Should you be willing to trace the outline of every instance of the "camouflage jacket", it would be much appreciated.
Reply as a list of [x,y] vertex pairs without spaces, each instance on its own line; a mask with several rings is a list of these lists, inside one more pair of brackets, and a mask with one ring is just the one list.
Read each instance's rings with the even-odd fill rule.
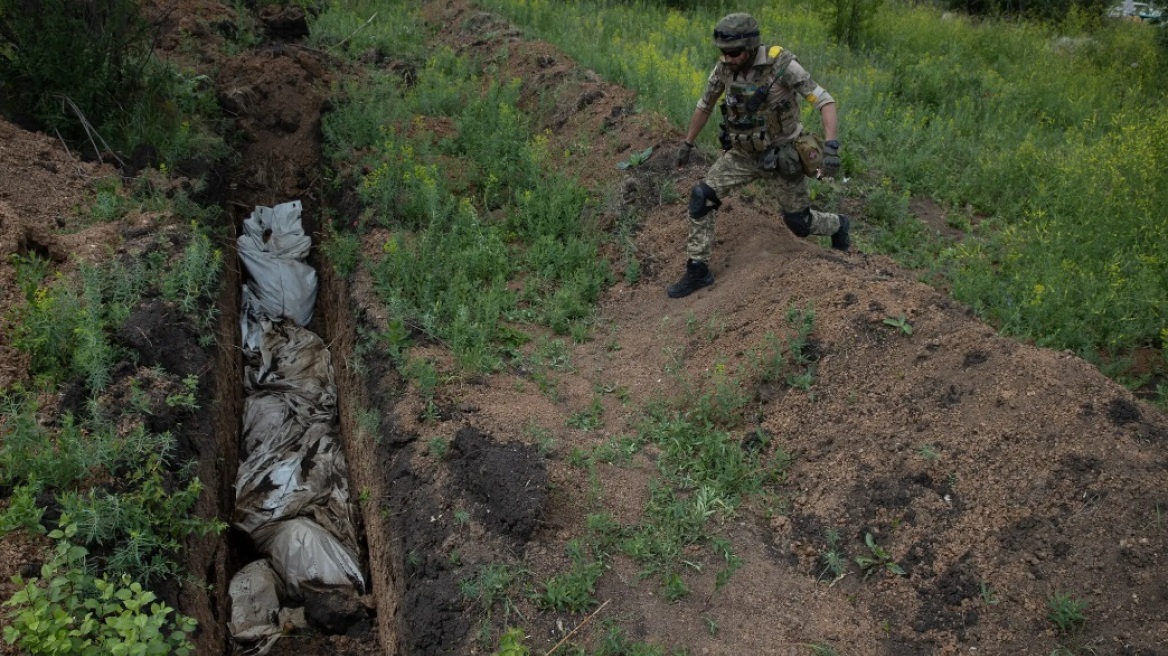
[[759,46],[751,66],[745,73],[736,73],[726,64],[719,62],[709,76],[704,90],[697,104],[699,111],[712,112],[715,104],[724,96],[721,106],[722,114],[723,144],[750,151],[761,152],[771,145],[781,145],[795,139],[801,131],[800,110],[798,97],[802,97],[817,110],[834,100],[810,75],[798,62],[793,54],[778,46]]

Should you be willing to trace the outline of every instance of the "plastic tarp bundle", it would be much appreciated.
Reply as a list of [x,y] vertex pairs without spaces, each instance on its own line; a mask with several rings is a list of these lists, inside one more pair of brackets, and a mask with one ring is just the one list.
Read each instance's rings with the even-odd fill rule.
[[258,207],[245,224],[237,243],[248,279],[243,291],[241,326],[246,362],[242,457],[235,485],[236,503],[232,524],[247,533],[267,560],[242,568],[231,581],[232,615],[230,631],[246,654],[265,654],[282,631],[280,613],[272,614],[272,599],[302,600],[302,589],[348,588],[363,593],[365,585],[357,555],[359,549],[348,487],[348,471],[339,437],[335,386],[330,353],[320,337],[303,327],[312,317],[317,285],[315,272],[305,263],[311,243],[301,227],[299,201],[268,208]]
[[305,263],[311,246],[311,238],[304,233],[300,219],[302,209],[300,201],[293,201],[271,208],[259,206],[243,224],[243,233],[237,240],[240,257],[250,277],[244,287],[244,308],[253,310],[254,315],[277,319],[286,317],[302,327],[310,323],[317,291],[317,276],[315,270]]

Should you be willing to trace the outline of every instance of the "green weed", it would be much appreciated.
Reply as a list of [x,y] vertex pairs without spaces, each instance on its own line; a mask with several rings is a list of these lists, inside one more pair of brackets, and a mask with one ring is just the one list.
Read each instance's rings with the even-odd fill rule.
[[595,656],[665,656],[667,652],[663,646],[651,643],[640,642],[630,638],[624,630],[617,626],[608,626],[603,635],[600,645],[595,651]]
[[0,533],[7,533],[17,530],[24,530],[33,534],[40,534],[46,531],[40,522],[45,509],[37,504],[36,498],[39,491],[35,485],[24,484],[16,486],[9,497],[8,505],[0,516]]
[[708,635],[715,638],[718,636],[719,628],[717,621],[711,616],[705,615],[702,619],[707,631]]
[[996,605],[1000,603],[1000,600],[995,590],[985,581],[981,581],[979,584],[980,590],[980,597],[983,603],[988,606]]
[[321,246],[327,260],[338,274],[343,278],[349,279],[356,271],[361,261],[361,236],[352,232],[344,232],[330,231],[327,238]]
[[588,407],[573,414],[567,419],[567,425],[570,427],[588,431],[599,429],[603,425],[602,418],[604,413],[604,409],[602,401],[600,397],[594,396]]
[[425,50],[424,44],[427,33],[418,7],[404,3],[364,2],[356,4],[327,4],[313,22],[309,38],[309,43],[330,53],[356,58],[367,52],[394,52],[406,57],[413,57]]
[[855,561],[860,567],[864,574],[863,578],[867,580],[872,574],[881,569],[898,576],[904,576],[905,572],[895,561],[891,555],[883,547],[876,543],[871,533],[866,533],[864,543],[868,552],[855,557]]
[[88,210],[93,221],[99,223],[106,223],[115,221],[125,214],[127,209],[123,200],[121,186],[119,180],[115,178],[106,178],[98,181],[95,186],[96,192],[94,203]]
[[91,490],[83,493],[63,492],[58,497],[64,512],[75,518],[78,539],[88,545],[100,545],[109,551],[100,558],[108,572],[129,574],[134,580],[148,583],[183,574],[177,559],[187,536],[217,534],[226,529],[226,523],[216,520],[205,520],[194,515],[194,506],[202,490],[202,482],[186,473],[180,476],[181,484],[176,487],[165,482],[164,464],[147,434],[143,430],[141,445],[126,445],[123,454],[140,453],[146,460],[129,478],[122,489],[106,492]]
[[530,648],[524,645],[523,640],[527,637],[522,629],[513,627],[508,627],[500,638],[498,649],[495,653],[498,656],[528,656],[531,652]]
[[927,462],[934,462],[938,460],[940,456],[936,446],[931,444],[922,444],[917,449],[918,455]]
[[684,581],[678,573],[674,572],[670,572],[665,575],[662,585],[662,594],[668,601],[673,602],[679,601],[689,595],[690,591]]
[[165,401],[167,406],[172,407],[179,407],[191,411],[198,410],[197,396],[199,381],[198,377],[194,375],[189,375],[182,379],[183,390],[167,396]]
[[604,570],[604,562],[588,557],[585,548],[578,540],[570,540],[567,549],[571,563],[569,571],[551,577],[542,584],[542,590],[534,595],[533,600],[539,608],[575,613],[584,612],[596,605],[595,595],[595,585]]
[[61,516],[63,528],[49,533],[57,542],[52,558],[41,567],[41,577],[26,581],[18,575],[14,580],[20,588],[4,605],[12,609],[12,623],[4,628],[5,641],[29,653],[64,654],[85,645],[93,646],[99,653],[163,653],[185,656],[194,652],[189,637],[197,627],[195,620],[178,614],[166,604],[157,602],[155,595],[126,575],[93,577],[85,568],[86,550],[69,542],[76,529],[65,514]]
[[629,159],[620,162],[615,166],[619,169],[625,169],[634,168],[642,164],[647,161],[654,151],[654,147],[651,147],[639,152],[634,153]]
[[906,317],[902,316],[885,318],[882,323],[896,329],[906,336],[911,336],[913,332],[913,327]]
[[1061,635],[1072,636],[1079,634],[1085,626],[1087,619],[1085,613],[1088,603],[1082,600],[1076,599],[1067,593],[1054,592],[1048,600],[1048,612],[1047,617]]
[[845,576],[847,572],[847,559],[840,547],[839,542],[840,535],[837,529],[828,529],[825,534],[827,544],[826,548],[820,555],[820,561],[824,567],[818,578],[822,580],[825,575],[829,574],[833,580]]
[[624,435],[618,435],[597,446],[592,452],[590,458],[595,462],[600,462],[608,464],[615,464],[628,463],[634,454],[640,450],[641,446],[640,441],[635,437]]
[[361,435],[367,438],[371,436],[375,443],[379,444],[382,438],[381,429],[381,413],[375,408],[358,408],[356,419],[357,426]]
[[427,441],[427,450],[430,456],[438,460],[444,460],[449,452],[450,443],[448,439],[441,437],[434,437]]
[[[198,229],[197,225],[192,223],[192,235],[181,256],[162,276],[161,287],[164,298],[175,303],[189,319],[199,326],[204,334],[213,335],[214,301],[218,293],[218,286],[223,264],[222,250],[214,247],[209,236]],[[211,307],[211,311],[203,310]]]

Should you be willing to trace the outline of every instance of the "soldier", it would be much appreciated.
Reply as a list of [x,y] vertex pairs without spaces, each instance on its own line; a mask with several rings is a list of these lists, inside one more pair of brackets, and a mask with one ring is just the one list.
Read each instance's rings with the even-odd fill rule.
[[720,141],[724,151],[700,182],[692,188],[688,211],[689,233],[686,246],[688,258],[684,275],[666,290],[671,298],[681,298],[714,282],[708,264],[711,253],[716,212],[725,194],[756,179],[771,179],[777,183],[784,222],[796,236],[831,235],[831,247],[845,252],[850,248],[849,217],[810,209],[810,195],[795,140],[803,134],[799,103],[800,96],[820,112],[826,140],[822,147],[821,174],[835,177],[840,167],[837,112],[834,99],[814,81],[792,54],[779,46],[761,47],[759,24],[751,15],[735,12],[722,18],[714,28],[714,43],[721,51],[721,58],[710,75],[690,121],[685,140],[675,161],[679,168],[688,163],[696,139],[710,117],[715,103],[724,95]]

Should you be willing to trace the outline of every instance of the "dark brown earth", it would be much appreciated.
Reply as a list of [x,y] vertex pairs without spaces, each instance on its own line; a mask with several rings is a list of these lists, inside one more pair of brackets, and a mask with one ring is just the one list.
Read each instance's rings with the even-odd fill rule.
[[[332,346],[353,489],[361,492],[375,630],[354,637],[299,634],[277,642],[276,654],[491,654],[504,623],[523,627],[533,651],[545,654],[582,623],[571,644],[597,651],[612,626],[638,641],[699,654],[809,654],[813,644],[832,645],[840,654],[1052,654],[1168,654],[1168,417],[1072,354],[1040,349],[999,335],[965,307],[880,255],[866,253],[863,203],[844,207],[857,221],[857,248],[844,255],[786,231],[764,186],[748,188],[722,207],[714,260],[715,285],[683,300],[668,299],[662,289],[681,273],[686,225],[683,200],[711,158],[677,171],[668,159],[681,134],[659,117],[635,110],[635,93],[606,83],[545,43],[524,41],[519,30],[463,0],[423,4],[438,46],[499,62],[500,75],[522,79],[534,124],[548,133],[562,173],[579,177],[600,201],[602,226],[632,212],[639,217],[634,247],[643,275],[635,284],[615,283],[603,296],[591,342],[567,345],[563,366],[553,372],[558,394],[546,395],[522,368],[485,377],[454,376],[438,390],[438,420],[430,419],[386,354],[354,352],[357,328],[383,328],[389,318],[363,275],[341,281],[318,256],[323,285],[314,326]],[[743,566],[715,592],[716,561],[707,550],[695,550],[685,577],[692,594],[668,603],[654,579],[639,580],[637,564],[617,555],[600,579],[592,612],[576,614],[539,611],[519,586],[511,608],[493,607],[484,637],[484,611],[462,595],[459,585],[491,562],[513,565],[530,586],[568,568],[567,541],[584,536],[586,515],[607,510],[618,523],[635,523],[644,512],[659,453],[647,445],[622,462],[583,469],[570,456],[633,432],[642,407],[745,364],[768,334],[790,336],[789,309],[814,311],[814,383],[807,392],[781,385],[756,385],[742,445],[793,456],[785,484],[748,504],[721,526]],[[352,199],[323,193],[320,121],[332,80],[357,73],[323,52],[302,46],[295,10],[262,9],[257,15],[269,38],[252,52],[227,56],[219,23],[234,10],[211,0],[181,0],[171,14],[169,51],[179,57],[182,33],[198,36],[197,65],[212,76],[240,147],[238,159],[200,166],[211,181],[205,198],[225,208],[224,249],[253,206],[300,199],[318,240],[322,211],[350,212]],[[66,274],[82,260],[167,247],[168,216],[127,215],[120,223],[88,227],[77,222],[75,208],[92,201],[94,180],[118,173],[109,166],[77,162],[55,139],[0,123],[0,316],[15,302],[9,254],[38,250]],[[206,349],[161,301],[145,302],[122,333],[125,347],[177,374],[198,372],[203,413],[160,418],[158,427],[179,433],[207,486],[202,512],[229,517],[239,425],[238,266],[228,270],[216,346]],[[189,568],[213,587],[184,586],[174,603],[200,620],[199,654],[227,653],[225,584],[248,546],[230,535],[190,545]],[[1086,631],[1076,641],[1057,634],[1045,615],[1054,592],[1088,602]],[[37,562],[40,543],[14,534],[0,540],[0,580]],[[855,563],[869,533],[906,572],[864,578]],[[833,529],[851,567],[842,578],[825,577],[822,557]],[[28,364],[0,342],[0,385],[26,379]],[[567,422],[596,399],[603,401],[603,425],[588,431]],[[657,151],[644,165],[622,172],[614,164],[653,145]],[[449,364],[445,348],[419,340],[413,353]],[[382,416],[375,436],[357,419],[366,407]],[[373,229],[364,234],[368,253],[378,253],[386,236]],[[402,71],[412,64],[390,54],[381,65]],[[63,389],[46,422],[69,401]],[[919,200],[921,218],[937,214]]]

